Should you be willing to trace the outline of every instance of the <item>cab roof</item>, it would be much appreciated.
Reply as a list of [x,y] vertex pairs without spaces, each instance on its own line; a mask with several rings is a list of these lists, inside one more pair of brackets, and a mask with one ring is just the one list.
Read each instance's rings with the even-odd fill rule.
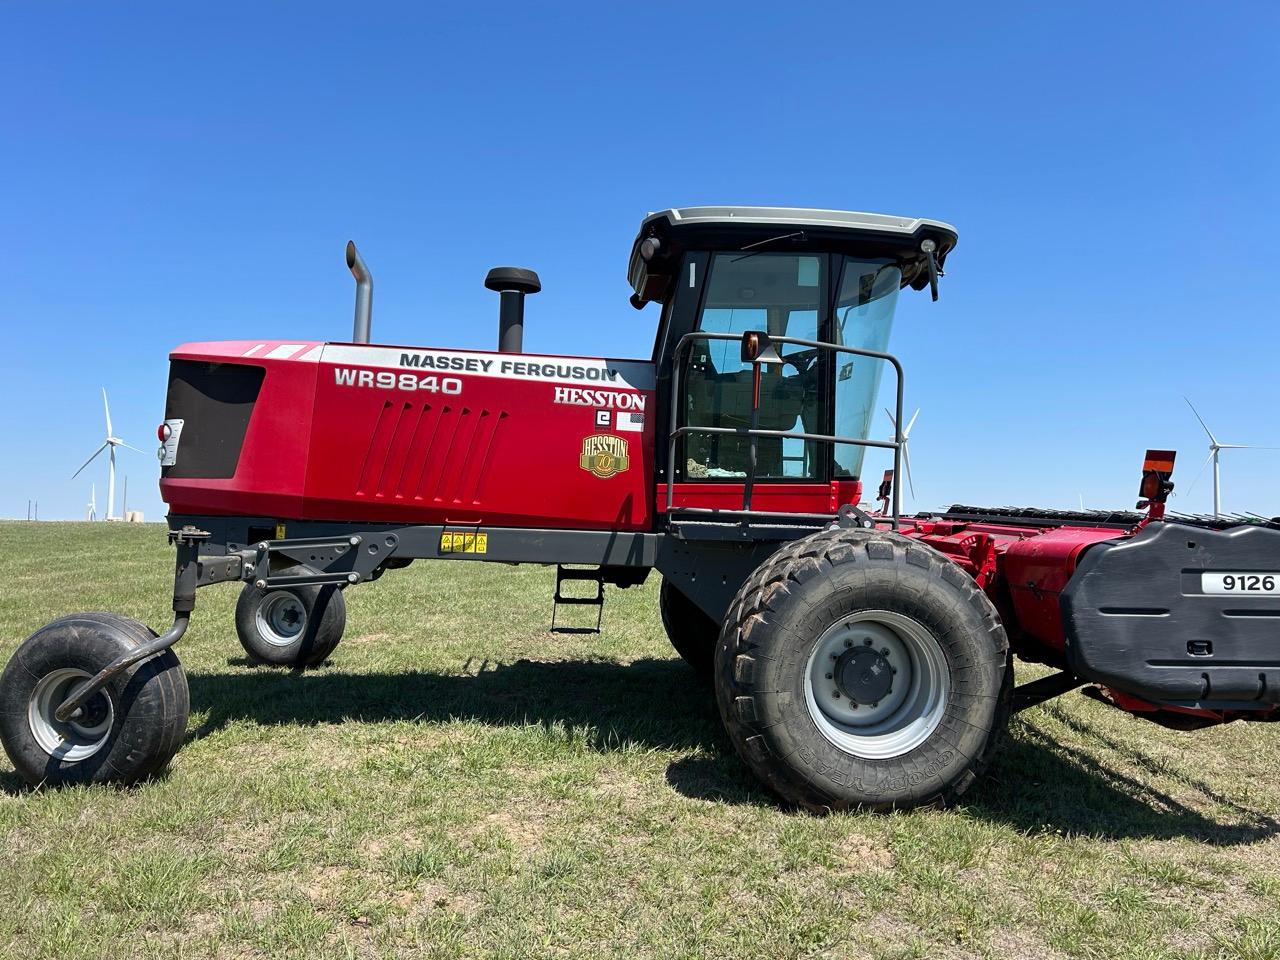
[[[927,284],[926,258],[919,246],[926,239],[933,239],[937,246],[935,257],[940,268],[957,241],[957,229],[942,221],[862,212],[803,208],[736,206],[706,206],[669,209],[647,215],[641,224],[629,260],[629,278],[636,294],[632,301],[638,306],[649,300],[665,301],[670,279],[684,250],[739,250],[750,247],[765,252],[831,252],[865,256],[885,256],[899,260],[903,266],[903,283],[919,290]],[[648,260],[641,256],[641,244],[652,237],[659,241],[658,253]]]
[[950,234],[953,246],[957,235],[955,227],[942,221],[919,218],[908,218],[876,213],[810,208],[742,206],[705,206],[697,207],[673,208],[650,214],[642,222],[641,233],[645,233],[645,227],[658,221],[665,221],[669,226],[686,225],[758,225],[823,228],[915,236],[925,225],[940,233]]

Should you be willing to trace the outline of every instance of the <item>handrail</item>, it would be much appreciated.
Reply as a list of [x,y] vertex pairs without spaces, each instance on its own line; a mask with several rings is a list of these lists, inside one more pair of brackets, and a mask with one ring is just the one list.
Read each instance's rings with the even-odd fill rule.
[[[894,450],[894,473],[891,517],[893,530],[898,528],[901,514],[901,492],[899,480],[901,476],[903,395],[904,372],[901,363],[891,354],[809,339],[769,335],[769,340],[778,344],[787,344],[866,357],[887,362],[893,366],[896,375],[895,436],[893,441],[886,441],[793,431],[782,431],[748,427],[679,426],[682,356],[688,345],[698,340],[741,341],[744,334],[693,331],[682,336],[674,350],[672,364],[672,397],[668,446],[666,511],[669,515],[675,511],[674,501],[676,449],[679,438],[690,433],[731,434],[752,437],[773,437],[799,439],[832,444],[839,443]],[[748,510],[745,499],[755,480],[755,465],[751,462],[744,487],[744,509],[740,511],[720,511],[713,508],[679,508],[689,512],[742,516],[744,520],[754,514],[767,515],[764,511]]]

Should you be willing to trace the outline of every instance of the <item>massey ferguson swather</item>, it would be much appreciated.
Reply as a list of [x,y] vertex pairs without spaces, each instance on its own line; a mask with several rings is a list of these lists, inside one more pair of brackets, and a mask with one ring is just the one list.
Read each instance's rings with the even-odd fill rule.
[[[1011,713],[1081,686],[1110,705],[1174,729],[1280,717],[1280,521],[1166,516],[1173,452],[1148,451],[1136,513],[954,507],[942,513],[902,517],[893,484],[904,440],[868,436],[885,368],[902,422],[902,365],[885,350],[899,290],[936,288],[957,232],[939,221],[824,210],[715,207],[665,210],[643,220],[629,260],[633,307],[661,306],[651,360],[620,360],[523,353],[523,299],[541,288],[532,270],[494,268],[485,281],[501,298],[498,352],[370,344],[371,276],[352,244],[346,260],[358,283],[353,342],[255,340],[185,344],[171,354],[159,482],[176,551],[172,627],[162,634],[112,613],[78,613],[50,623],[22,643],[0,677],[0,737],[17,770],[32,783],[134,782],[163,767],[182,743],[189,706],[186,679],[173,648],[188,626],[199,586],[243,581],[235,622],[241,642],[253,660],[294,667],[315,666],[333,654],[345,626],[344,591],[418,559],[557,565],[556,602],[603,603],[604,585],[634,586],[658,569],[662,618],[676,651],[711,677],[728,737],[755,774],[784,800],[810,809],[906,807],[955,799],[978,777]],[[891,450],[895,467],[878,486],[879,509],[860,510],[866,448]],[[1015,688],[1013,655],[1058,672]],[[561,592],[568,580],[595,584],[588,598]]]

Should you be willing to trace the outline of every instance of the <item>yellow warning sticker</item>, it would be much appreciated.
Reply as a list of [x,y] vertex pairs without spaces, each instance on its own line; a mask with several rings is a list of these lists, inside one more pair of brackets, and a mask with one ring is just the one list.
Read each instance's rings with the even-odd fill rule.
[[483,554],[487,553],[487,533],[469,532],[442,532],[440,540],[439,553],[456,553]]
[[275,539],[280,540],[286,539],[286,525],[283,523],[276,523]]

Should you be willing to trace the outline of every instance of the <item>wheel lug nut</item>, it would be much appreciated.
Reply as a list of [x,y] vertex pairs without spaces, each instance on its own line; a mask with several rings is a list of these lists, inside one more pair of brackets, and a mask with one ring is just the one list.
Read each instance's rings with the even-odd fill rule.
[[882,648],[880,651],[881,655],[886,657],[890,654],[888,648]]
[[852,646],[852,641],[848,639],[846,639],[844,643],[845,647],[847,648]]
[[839,691],[833,691],[833,698],[838,699],[840,698],[840,694]]
[[828,672],[825,676],[825,678],[829,680],[833,679],[833,674]]
[[868,638],[864,640],[864,645],[867,646],[871,646],[872,642],[872,640]]

